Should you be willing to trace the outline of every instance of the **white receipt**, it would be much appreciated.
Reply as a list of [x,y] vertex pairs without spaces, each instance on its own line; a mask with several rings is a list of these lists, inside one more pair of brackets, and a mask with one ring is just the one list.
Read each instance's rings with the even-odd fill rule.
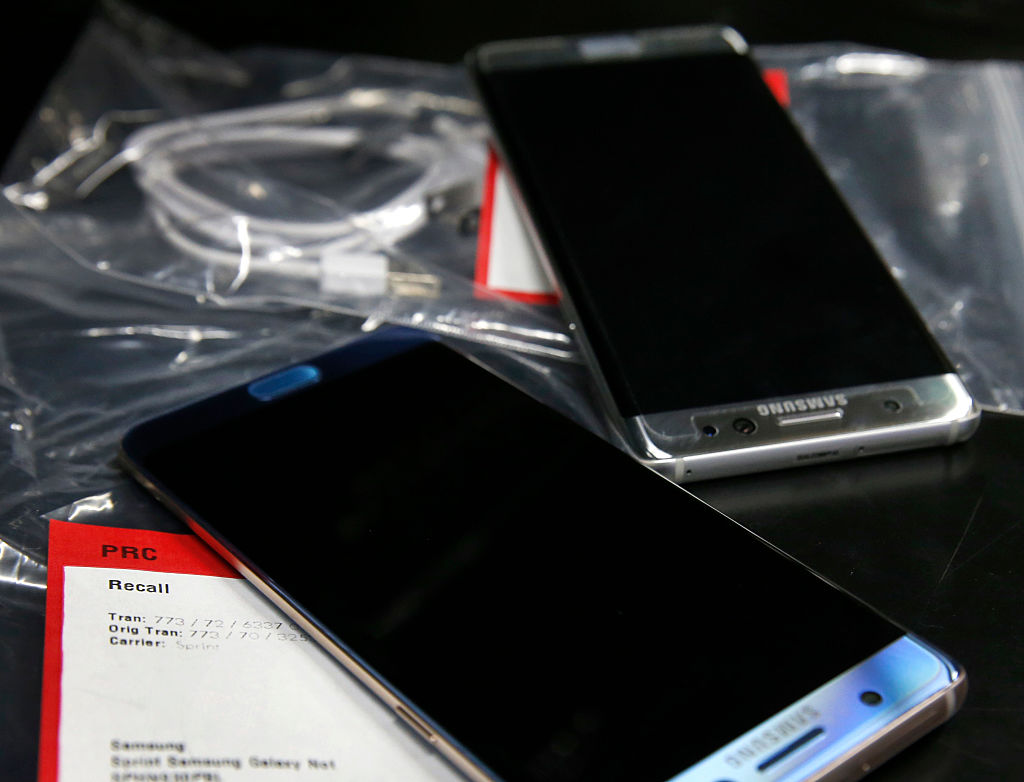
[[[110,780],[114,782],[234,782],[242,780],[444,780],[462,779],[446,762],[398,723],[397,718],[244,580],[196,566],[201,574],[155,570],[181,540],[198,543],[192,536],[82,526],[53,521],[65,529],[51,530],[51,541],[72,526],[81,554],[69,556],[62,567],[63,599],[50,595],[40,771],[41,782]],[[67,564],[91,552],[116,567]],[[60,619],[60,650],[52,649],[50,621]],[[190,569],[187,556],[175,559],[177,570]],[[51,555],[51,590],[55,585]]]
[[490,152],[485,178],[475,276],[477,284],[517,300],[538,304],[556,304],[559,296],[531,242],[525,226],[519,214],[505,168],[492,148]]

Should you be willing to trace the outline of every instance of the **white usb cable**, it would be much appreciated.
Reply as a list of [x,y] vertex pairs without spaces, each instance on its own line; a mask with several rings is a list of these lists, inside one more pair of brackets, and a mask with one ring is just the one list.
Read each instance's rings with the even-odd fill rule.
[[[335,97],[306,99],[212,113],[151,124],[129,135],[119,154],[96,169],[78,188],[79,194],[87,194],[126,164],[130,165],[156,229],[171,244],[191,257],[235,271],[234,289],[254,271],[319,281],[320,289],[326,294],[437,296],[441,280],[435,275],[394,268],[389,249],[422,228],[450,191],[477,185],[483,166],[484,132],[477,105],[471,100],[406,89],[384,88],[355,88]],[[375,152],[395,161],[414,164],[423,174],[378,206],[326,220],[289,219],[258,214],[222,200],[207,189],[190,184],[183,175],[187,170],[237,162],[244,195],[258,201],[264,193],[258,175],[246,183],[245,166],[260,159],[349,150],[372,143]],[[410,126],[427,112],[434,113],[423,131],[408,130],[385,143],[357,123],[380,116],[408,120]],[[327,210],[338,208],[328,201]]]

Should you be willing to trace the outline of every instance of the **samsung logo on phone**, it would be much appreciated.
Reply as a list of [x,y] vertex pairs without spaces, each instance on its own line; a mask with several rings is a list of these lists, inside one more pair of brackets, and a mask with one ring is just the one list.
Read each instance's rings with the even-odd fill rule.
[[759,757],[786,741],[794,739],[820,718],[820,713],[810,705],[806,705],[770,727],[726,755],[725,761],[732,769],[738,769],[746,763]]
[[757,413],[762,416],[777,415],[788,413],[804,412],[841,407],[848,405],[848,400],[844,393],[838,393],[812,397],[798,398],[757,405]]

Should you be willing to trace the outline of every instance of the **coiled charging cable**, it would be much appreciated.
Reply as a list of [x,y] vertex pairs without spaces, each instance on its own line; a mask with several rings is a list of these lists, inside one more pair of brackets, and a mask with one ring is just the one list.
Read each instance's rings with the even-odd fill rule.
[[[254,271],[317,281],[325,294],[438,296],[441,278],[395,260],[394,246],[423,228],[430,219],[460,210],[468,214],[478,205],[483,165],[485,132],[477,104],[469,99],[399,88],[354,88],[334,97],[304,99],[153,123],[128,135],[119,153],[96,167],[76,188],[77,196],[86,197],[118,170],[130,166],[156,228],[170,244],[196,259],[234,272],[229,291],[236,290]],[[326,197],[318,199],[302,189],[298,203],[314,204],[329,219],[296,219],[268,215],[268,194],[255,163],[260,160],[355,150],[363,146],[401,166],[412,165],[423,173],[381,203],[368,209],[348,212]],[[218,167],[218,176],[225,177],[236,203],[229,203],[205,175]],[[360,125],[383,126],[384,130],[365,129]],[[224,172],[224,164],[238,165]]]

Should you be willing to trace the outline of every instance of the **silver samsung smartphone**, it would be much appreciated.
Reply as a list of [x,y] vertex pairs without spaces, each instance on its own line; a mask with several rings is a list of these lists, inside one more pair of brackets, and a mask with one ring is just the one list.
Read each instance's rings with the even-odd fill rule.
[[467,58],[529,231],[561,294],[567,315],[594,372],[610,419],[640,458],[679,482],[948,443],[968,438],[980,415],[970,396],[787,114],[769,90],[740,35],[728,28],[698,27],[585,37],[561,37],[493,43],[480,47]]
[[966,694],[965,674],[947,657],[624,453],[434,340],[392,330],[142,424],[123,438],[122,457],[128,468],[232,564],[470,779],[512,782],[766,782],[855,779],[952,715]]

